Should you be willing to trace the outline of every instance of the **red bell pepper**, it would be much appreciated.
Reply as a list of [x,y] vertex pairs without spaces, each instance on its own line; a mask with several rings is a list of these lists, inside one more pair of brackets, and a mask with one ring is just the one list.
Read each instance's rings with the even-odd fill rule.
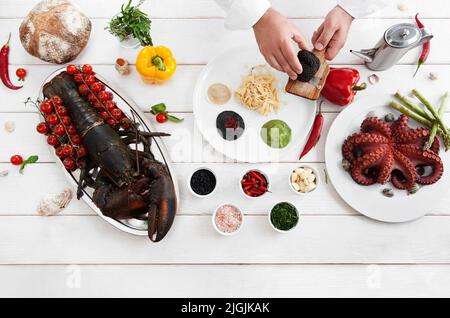
[[358,81],[360,80],[360,75],[358,70],[349,68],[331,68],[324,87],[321,93],[323,97],[334,104],[341,106],[345,106],[352,103],[357,92],[366,88],[367,88],[367,84],[365,83],[358,85]]

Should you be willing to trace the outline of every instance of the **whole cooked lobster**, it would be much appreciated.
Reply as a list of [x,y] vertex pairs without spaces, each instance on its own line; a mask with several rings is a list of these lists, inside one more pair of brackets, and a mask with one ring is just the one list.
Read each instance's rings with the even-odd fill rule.
[[[81,168],[77,194],[79,199],[83,194],[82,189],[87,186],[94,188],[93,201],[104,215],[115,219],[148,218],[148,236],[152,241],[157,242],[164,238],[171,227],[176,213],[177,205],[175,189],[173,181],[166,165],[156,160],[151,151],[152,138],[156,136],[162,136],[166,134],[143,132],[133,125],[134,129],[116,131],[100,117],[92,106],[80,93],[72,75],[62,72],[44,85],[43,92],[45,97],[59,96],[63,100],[64,104],[88,154],[85,162]],[[136,145],[142,145],[140,151]]]

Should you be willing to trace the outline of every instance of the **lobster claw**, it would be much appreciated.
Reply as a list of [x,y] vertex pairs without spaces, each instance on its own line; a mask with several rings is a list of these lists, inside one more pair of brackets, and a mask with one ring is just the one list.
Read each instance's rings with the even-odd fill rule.
[[148,235],[151,241],[158,242],[162,240],[171,228],[174,220],[177,208],[177,203],[174,185],[170,176],[166,174],[155,173],[157,171],[151,171],[156,174],[154,179],[150,186],[150,194],[151,196],[148,214]]

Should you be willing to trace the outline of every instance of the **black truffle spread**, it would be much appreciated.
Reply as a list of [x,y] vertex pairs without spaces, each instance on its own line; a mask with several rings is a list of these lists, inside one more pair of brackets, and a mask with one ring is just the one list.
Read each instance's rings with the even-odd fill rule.
[[216,122],[216,126],[221,136],[226,140],[230,141],[235,140],[242,136],[245,129],[245,126],[243,118],[240,115],[233,111],[224,111],[217,116]]
[[303,82],[308,82],[312,79],[319,69],[320,67],[320,61],[318,57],[316,55],[309,51],[305,50],[300,50],[297,56],[303,68],[303,72],[302,73],[298,75],[297,80]]

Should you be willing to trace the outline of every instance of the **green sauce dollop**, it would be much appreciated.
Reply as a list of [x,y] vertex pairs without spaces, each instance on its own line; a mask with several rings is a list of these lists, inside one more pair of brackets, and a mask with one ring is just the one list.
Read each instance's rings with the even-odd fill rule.
[[284,121],[280,120],[271,120],[266,123],[262,126],[261,133],[261,137],[265,143],[269,146],[273,148],[278,148],[280,149],[286,147],[290,143],[291,139],[291,129]]

